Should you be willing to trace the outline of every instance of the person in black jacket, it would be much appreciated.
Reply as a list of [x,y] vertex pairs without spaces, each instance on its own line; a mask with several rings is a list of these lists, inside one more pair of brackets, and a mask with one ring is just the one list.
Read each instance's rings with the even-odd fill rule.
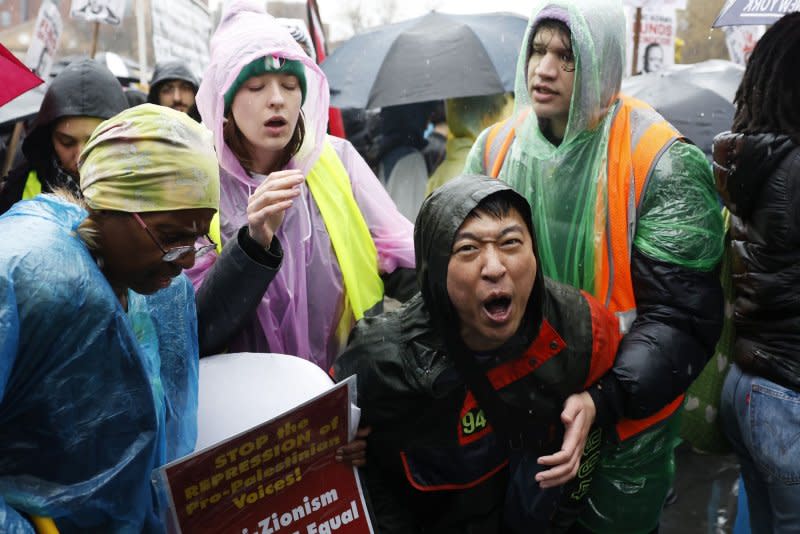
[[183,61],[170,61],[156,64],[147,97],[147,102],[172,108],[188,114],[199,123],[200,118],[195,105],[195,96],[199,87],[199,80]]
[[733,274],[735,339],[733,349],[734,362],[723,386],[720,411],[723,427],[739,457],[749,503],[751,527],[754,533],[796,532],[800,521],[800,372],[800,197],[800,82],[796,72],[796,58],[800,56],[800,12],[784,16],[770,28],[755,47],[736,95],[737,108],[732,130],[716,137],[714,143],[714,171],[718,190],[731,214],[731,238]]
[[70,64],[55,78],[48,88],[37,116],[21,147],[27,161],[11,171],[0,186],[0,214],[5,213],[12,205],[20,200],[30,198],[41,192],[50,192],[59,187],[65,187],[75,194],[79,194],[77,161],[82,148],[97,125],[127,108],[128,104],[121,85],[106,67],[91,59],[83,59]]
[[590,431],[595,415],[595,403],[584,389],[611,368],[621,336],[616,318],[593,298],[573,288],[545,279],[540,269],[530,208],[525,199],[501,181],[479,176],[460,176],[437,190],[423,203],[415,227],[415,249],[420,293],[395,312],[361,320],[352,333],[348,347],[333,365],[337,381],[356,374],[363,426],[372,428],[367,441],[367,463],[364,474],[377,530],[383,533],[436,533],[563,532],[577,517],[599,453],[600,431]]

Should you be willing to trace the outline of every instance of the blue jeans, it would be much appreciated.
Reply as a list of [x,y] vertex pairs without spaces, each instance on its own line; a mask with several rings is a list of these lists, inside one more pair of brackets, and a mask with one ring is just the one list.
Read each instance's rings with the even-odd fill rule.
[[733,364],[723,387],[720,406],[720,415],[723,428],[740,460],[742,475],[745,483],[749,508],[751,529],[754,534],[774,534],[800,533],[800,393],[781,386],[769,380],[745,373],[737,365]]

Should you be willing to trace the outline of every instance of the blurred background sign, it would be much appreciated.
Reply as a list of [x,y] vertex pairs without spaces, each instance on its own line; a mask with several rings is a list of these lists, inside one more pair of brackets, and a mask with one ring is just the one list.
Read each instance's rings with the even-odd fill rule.
[[723,28],[726,38],[726,44],[731,61],[743,66],[745,66],[757,42],[766,31],[766,26],[760,25],[755,26],[729,26]]
[[63,22],[57,7],[53,2],[48,0],[41,4],[33,29],[30,43],[25,60],[25,64],[42,79],[46,79],[51,71],[63,29]]
[[685,10],[687,4],[687,0],[623,0],[623,5],[638,8],[654,8],[658,9],[662,8],[677,9]]
[[126,0],[73,0],[70,11],[70,16],[92,22],[103,23],[113,25],[119,25],[124,17],[126,4]]
[[205,5],[193,0],[151,1],[152,29],[152,37],[153,49],[156,63],[173,60],[180,60],[187,63],[196,76],[200,77],[209,60],[209,44],[212,28],[212,23],[208,9]]

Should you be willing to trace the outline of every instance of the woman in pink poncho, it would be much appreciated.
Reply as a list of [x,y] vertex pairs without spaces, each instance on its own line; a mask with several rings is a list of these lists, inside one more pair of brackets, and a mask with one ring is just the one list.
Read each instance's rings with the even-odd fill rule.
[[202,355],[226,350],[293,354],[309,360],[327,370],[343,347],[356,319],[382,310],[383,291],[402,300],[415,293],[412,224],[400,214],[370,169],[348,141],[326,135],[329,89],[325,75],[292,38],[289,32],[255,3],[240,0],[231,2],[211,42],[211,57],[195,101],[205,124],[213,131],[221,172],[220,219],[222,253],[200,259],[189,274],[196,286]]

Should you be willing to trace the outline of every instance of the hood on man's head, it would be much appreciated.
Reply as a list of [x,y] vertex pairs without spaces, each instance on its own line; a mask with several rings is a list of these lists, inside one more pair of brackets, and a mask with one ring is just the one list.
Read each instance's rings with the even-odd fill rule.
[[39,111],[30,131],[23,142],[22,149],[26,158],[38,171],[49,166],[53,156],[52,143],[50,138],[51,128],[56,121],[66,116],[84,116],[108,119],[127,108],[128,103],[121,85],[108,68],[96,61],[86,58],[71,63],[61,71],[57,77],[51,82],[46,92]]
[[[422,203],[414,228],[414,238],[418,284],[423,298],[437,329],[458,324],[447,290],[447,272],[454,239],[458,230],[473,210],[487,198],[494,195],[507,195],[525,222],[531,235],[534,255],[539,263],[536,234],[533,227],[530,207],[526,199],[500,180],[478,175],[461,175],[436,190]],[[540,295],[544,284],[541,270],[537,269],[535,284],[529,302],[529,309],[532,302],[541,302]]]
[[156,64],[150,84],[147,100],[148,103],[159,104],[159,93],[160,87],[165,82],[171,80],[179,80],[184,81],[192,85],[196,94],[199,86],[199,81],[195,75],[183,61],[169,61]]
[[532,12],[518,58],[515,88],[517,112],[531,105],[526,76],[529,45],[541,20],[551,19],[563,22],[570,28],[573,51],[576,59],[575,83],[569,120],[564,141],[567,142],[585,130],[594,128],[618,95],[625,65],[625,19],[621,2],[617,0],[538,0]]

